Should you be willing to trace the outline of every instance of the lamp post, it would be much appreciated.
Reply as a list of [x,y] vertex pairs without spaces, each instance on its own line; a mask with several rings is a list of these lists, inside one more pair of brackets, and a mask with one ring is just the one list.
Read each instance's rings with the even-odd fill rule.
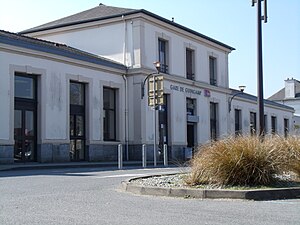
[[153,146],[153,150],[154,166],[157,166],[157,159],[156,141],[157,143],[156,134],[156,108],[157,110],[156,103],[156,99],[155,80],[155,76],[159,74],[160,68],[160,61],[159,63],[158,61],[153,63],[156,68],[157,71],[149,74],[144,80],[141,86],[141,98],[143,99],[144,96],[145,86],[146,81],[150,78],[149,77],[153,76],[153,94],[154,102],[153,119],[154,117],[153,123],[154,139]]
[[233,99],[237,96],[243,94],[246,87],[247,86],[241,85],[239,86],[240,92],[235,93],[228,101],[228,105],[229,113],[231,112],[231,104]]
[[[267,22],[267,0],[252,0],[252,8],[257,2],[257,88],[259,115],[259,136],[264,136],[264,106],[263,87],[263,72],[262,51],[262,26],[261,22],[263,19],[266,24]],[[261,2],[264,1],[264,16],[261,15]]]

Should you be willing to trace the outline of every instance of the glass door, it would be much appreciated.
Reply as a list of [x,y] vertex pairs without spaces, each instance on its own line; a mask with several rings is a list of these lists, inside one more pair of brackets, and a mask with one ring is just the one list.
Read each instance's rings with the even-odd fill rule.
[[75,82],[71,82],[70,85],[70,161],[81,161],[85,160],[85,104],[85,85],[81,83]]
[[36,123],[37,119],[36,106],[36,81],[35,77],[24,74],[16,74],[15,79],[15,98],[14,121],[14,138],[15,142],[14,151],[14,158],[16,162],[36,161]]

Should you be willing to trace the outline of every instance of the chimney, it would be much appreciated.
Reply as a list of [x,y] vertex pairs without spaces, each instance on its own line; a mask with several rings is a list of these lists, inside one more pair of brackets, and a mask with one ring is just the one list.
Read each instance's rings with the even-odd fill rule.
[[289,79],[285,80],[285,99],[295,98],[295,96],[298,90],[300,85],[299,81],[296,80],[292,78],[291,79],[287,78]]

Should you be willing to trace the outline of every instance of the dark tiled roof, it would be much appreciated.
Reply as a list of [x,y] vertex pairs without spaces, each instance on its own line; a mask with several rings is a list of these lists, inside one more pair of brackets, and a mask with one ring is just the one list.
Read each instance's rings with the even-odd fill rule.
[[27,34],[35,32],[42,31],[59,28],[64,27],[91,22],[113,18],[139,13],[143,13],[147,15],[162,21],[176,27],[186,31],[200,37],[217,44],[226,48],[230,50],[235,50],[234,48],[207,36],[181,25],[169,20],[143,9],[133,9],[114,7],[104,5],[100,3],[100,5],[91,9],[69,16],[33,28],[22,31],[20,34]]
[[276,101],[280,100],[284,100],[285,98],[285,88],[283,88],[268,98],[268,100]]
[[[294,108],[289,106],[278,103],[270,100],[264,99],[264,104],[266,105],[270,105],[283,108],[289,110],[294,110]],[[238,97],[246,99],[253,101],[257,101],[257,97],[253,95],[251,95],[247,93],[242,93],[244,94],[238,95]],[[232,93],[232,95],[241,92],[235,89],[230,89]]]
[[96,21],[100,19],[103,19],[108,18],[112,16],[116,16],[132,12],[137,11],[136,9],[121,8],[117,7],[106,6],[102,4],[99,5],[99,6],[77,13],[73,15],[69,16],[50,22],[30,29],[20,32],[20,33],[24,34],[33,32],[37,31],[46,30],[54,28],[83,23],[87,22]]
[[39,51],[53,54],[67,57],[84,61],[96,64],[110,67],[118,69],[125,69],[127,68],[123,65],[114,61],[105,58],[71,47],[64,44],[57,43],[29,37],[1,30],[0,31],[0,43],[2,43],[11,45],[25,48]]

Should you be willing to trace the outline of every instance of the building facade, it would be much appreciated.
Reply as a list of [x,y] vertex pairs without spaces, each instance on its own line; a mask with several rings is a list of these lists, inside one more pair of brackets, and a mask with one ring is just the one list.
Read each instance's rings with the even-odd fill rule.
[[[154,140],[158,146],[157,159],[162,159],[161,150],[164,144],[168,146],[169,160],[180,161],[189,158],[191,149],[197,146],[235,133],[246,134],[256,132],[256,97],[244,94],[234,98],[229,112],[229,100],[236,91],[229,88],[228,55],[234,48],[147,11],[112,7],[101,4],[95,8],[16,34],[0,32],[0,53],[1,87],[0,98],[4,105],[0,110],[1,114],[0,149],[0,162],[12,163],[18,161],[29,161],[48,162],[85,160],[90,161],[117,161],[117,145],[121,143],[125,147],[124,156],[126,160],[141,160],[142,144],[147,145],[147,159],[153,160]],[[265,105],[267,123],[273,133],[284,134],[292,128],[293,108],[268,101]],[[147,94],[142,98],[142,86],[148,74],[156,74],[153,64],[156,60],[160,62],[159,74],[163,76],[164,102],[157,111],[148,106]],[[145,94],[149,86],[145,85]]]
[[295,109],[295,112],[293,120],[294,120],[294,130],[295,134],[300,134],[300,81],[296,79],[293,78],[289,79],[288,77],[286,81],[285,79],[285,87],[280,90],[268,98],[268,99],[278,103],[292,107]]

